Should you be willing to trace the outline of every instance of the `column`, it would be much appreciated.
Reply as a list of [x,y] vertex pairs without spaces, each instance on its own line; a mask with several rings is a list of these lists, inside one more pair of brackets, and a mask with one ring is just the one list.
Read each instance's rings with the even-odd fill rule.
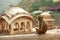
[[7,34],[7,30],[6,23],[5,24],[5,34]]
[[14,33],[13,28],[13,26],[9,25],[10,29],[10,34],[13,34]]
[[29,27],[30,31],[32,31],[33,27],[32,26],[32,22],[30,22],[30,29]]
[[6,30],[6,23],[4,23],[4,30]]
[[19,22],[18,27],[18,32],[20,32],[20,26],[21,26]]
[[26,32],[26,23],[25,21],[24,32]]
[[7,30],[7,34],[10,34],[9,24],[6,24]]

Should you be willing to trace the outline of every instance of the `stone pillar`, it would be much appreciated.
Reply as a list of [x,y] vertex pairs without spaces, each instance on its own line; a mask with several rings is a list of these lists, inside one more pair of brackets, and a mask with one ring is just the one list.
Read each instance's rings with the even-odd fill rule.
[[5,34],[7,34],[7,26],[5,22]]
[[10,34],[13,34],[14,33],[13,28],[13,26],[9,25],[10,29]]
[[24,32],[26,32],[26,23],[25,21]]
[[20,32],[20,28],[21,26],[19,22],[18,27],[18,32]]
[[7,24],[7,30],[9,30],[9,24]]
[[29,28],[31,32],[33,28],[32,25],[33,27],[32,22],[30,22],[30,28]]
[[6,23],[4,23],[4,29],[6,32]]

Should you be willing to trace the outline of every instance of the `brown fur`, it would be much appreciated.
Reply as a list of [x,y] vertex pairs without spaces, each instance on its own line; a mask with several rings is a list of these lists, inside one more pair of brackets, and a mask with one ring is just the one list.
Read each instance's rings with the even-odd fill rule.
[[[44,22],[43,17],[44,16],[38,16],[38,20],[40,21],[39,25],[40,23],[38,30],[36,27],[36,30],[38,34],[42,34],[46,33],[47,29],[47,24]],[[42,26],[41,22],[42,23],[43,21],[43,26]],[[43,27],[41,28],[40,29],[41,26]]]
[[42,29],[36,28],[36,30],[38,34],[42,34],[46,33],[47,29],[47,25],[44,25],[44,27]]

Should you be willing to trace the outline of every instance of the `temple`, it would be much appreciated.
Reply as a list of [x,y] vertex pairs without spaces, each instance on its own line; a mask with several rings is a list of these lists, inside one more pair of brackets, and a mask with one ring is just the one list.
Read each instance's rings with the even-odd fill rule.
[[34,20],[32,16],[27,12],[23,9],[18,7],[11,7],[7,9],[6,9],[0,17],[0,33],[5,34],[10,34],[23,33],[24,31],[24,33],[28,32],[32,32],[32,27],[33,25],[32,24]]
[[[47,27],[47,29],[51,29],[55,27],[53,27],[54,25],[54,21],[56,20],[52,18],[50,12],[48,11],[49,12],[44,12],[39,15],[40,16],[42,16],[45,23],[46,23]],[[39,25],[41,24],[40,22]]]

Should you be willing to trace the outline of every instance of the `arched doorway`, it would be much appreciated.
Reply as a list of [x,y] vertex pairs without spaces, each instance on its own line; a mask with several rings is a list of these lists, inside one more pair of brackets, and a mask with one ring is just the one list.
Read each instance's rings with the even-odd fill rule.
[[8,27],[6,22],[2,22],[1,26],[2,24],[1,29],[2,27],[2,34],[8,34],[8,30],[7,27]]
[[20,30],[23,31],[24,31],[25,23],[23,22],[21,22],[21,25]]
[[5,33],[4,30],[5,32],[4,28],[5,30],[5,25],[6,24],[2,23],[2,28],[1,26],[2,30],[2,33]]
[[19,25],[19,23],[17,22],[15,22],[15,27],[14,31],[18,31]]
[[0,33],[3,34],[8,34],[8,24],[6,20],[2,18],[0,18]]
[[27,22],[27,28],[26,26],[28,32],[29,30],[30,32],[30,22]]

